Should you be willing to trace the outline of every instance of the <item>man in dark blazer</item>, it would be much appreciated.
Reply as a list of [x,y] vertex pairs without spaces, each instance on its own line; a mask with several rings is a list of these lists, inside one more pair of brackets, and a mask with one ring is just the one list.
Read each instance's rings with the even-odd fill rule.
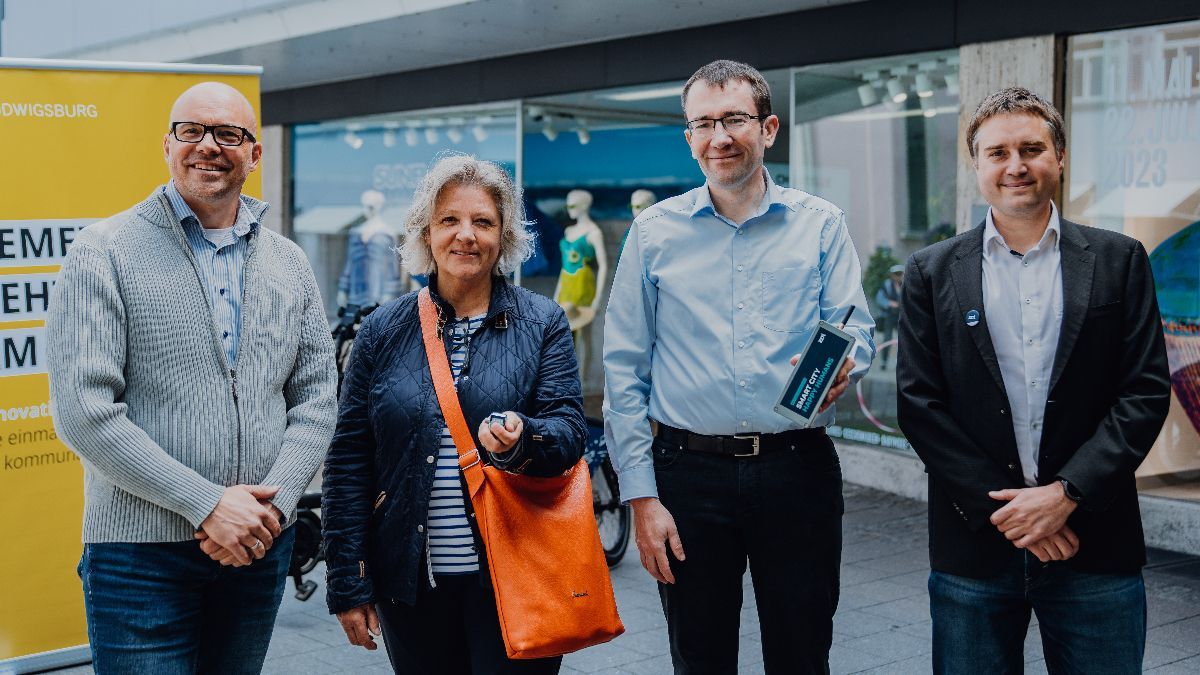
[[941,673],[1022,672],[1023,644],[1032,610],[1038,617],[1049,672],[1140,673],[1145,639],[1144,543],[1134,473],[1158,435],[1169,407],[1169,376],[1153,280],[1144,247],[1131,237],[1062,220],[1052,200],[1059,186],[1066,145],[1063,119],[1050,103],[1028,90],[1012,87],[985,98],[968,126],[966,140],[981,192],[991,207],[985,221],[970,231],[915,253],[907,263],[899,324],[898,395],[899,423],[929,473],[930,582],[934,672]]

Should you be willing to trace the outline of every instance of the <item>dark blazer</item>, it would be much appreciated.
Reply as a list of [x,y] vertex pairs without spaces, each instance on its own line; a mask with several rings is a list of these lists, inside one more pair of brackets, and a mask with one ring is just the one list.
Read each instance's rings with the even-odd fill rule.
[[[1080,539],[1079,552],[1065,564],[1080,571],[1135,573],[1146,561],[1134,474],[1158,435],[1169,407],[1169,377],[1160,317],[1147,255],[1141,243],[1127,236],[1062,220],[1060,244],[1063,291],[1063,320],[1051,377],[1039,455],[1038,479],[1043,486],[1065,477],[1084,497],[1067,522]],[[982,290],[982,248],[984,225],[913,254],[907,263],[899,323],[898,406],[899,425],[926,466],[929,477],[929,525],[932,569],[973,578],[994,575],[1018,551],[988,520],[1004,503],[987,497],[989,490],[1024,487],[1006,391],[988,328]],[[978,325],[968,326],[965,317],[972,309],[980,313]]]
[[[366,318],[357,336],[341,394],[336,432],[325,462],[323,478],[322,514],[327,562],[327,602],[332,613],[372,602],[395,601],[413,604],[420,586],[428,587],[426,524],[436,464],[444,421],[434,389],[422,338],[415,292],[385,304]],[[458,398],[473,435],[489,412],[515,411],[524,422],[522,440],[506,457],[506,470],[541,476],[558,475],[580,460],[587,436],[578,370],[571,333],[563,310],[550,299],[495,278],[487,317],[469,344],[469,366],[458,379]],[[437,295],[435,276],[429,286],[441,317],[454,316],[452,307]],[[473,527],[482,570],[486,572],[485,552]]]

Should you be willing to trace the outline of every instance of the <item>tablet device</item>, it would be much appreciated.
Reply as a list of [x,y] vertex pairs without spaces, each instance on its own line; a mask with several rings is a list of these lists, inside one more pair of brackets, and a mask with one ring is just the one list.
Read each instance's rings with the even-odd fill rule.
[[843,330],[825,321],[820,321],[804,349],[790,378],[774,408],[775,412],[807,428],[816,416],[820,406],[854,344],[854,338]]

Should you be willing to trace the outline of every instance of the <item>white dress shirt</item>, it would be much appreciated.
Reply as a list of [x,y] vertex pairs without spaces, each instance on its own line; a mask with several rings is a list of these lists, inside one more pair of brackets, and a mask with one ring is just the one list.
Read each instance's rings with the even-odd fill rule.
[[1063,318],[1063,292],[1061,266],[1059,214],[1052,202],[1048,226],[1039,243],[1022,256],[1015,254],[995,226],[991,210],[987,214],[983,240],[982,283],[985,316],[1010,404],[1017,447],[1025,483],[1031,487],[1037,485],[1039,449],[1050,379]]

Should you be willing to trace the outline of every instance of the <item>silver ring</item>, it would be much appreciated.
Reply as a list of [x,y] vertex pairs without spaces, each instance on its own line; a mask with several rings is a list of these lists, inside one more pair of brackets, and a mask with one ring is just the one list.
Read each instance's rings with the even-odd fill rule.
[[264,546],[263,542],[258,540],[255,544],[250,547],[249,546],[250,550],[254,550]]

